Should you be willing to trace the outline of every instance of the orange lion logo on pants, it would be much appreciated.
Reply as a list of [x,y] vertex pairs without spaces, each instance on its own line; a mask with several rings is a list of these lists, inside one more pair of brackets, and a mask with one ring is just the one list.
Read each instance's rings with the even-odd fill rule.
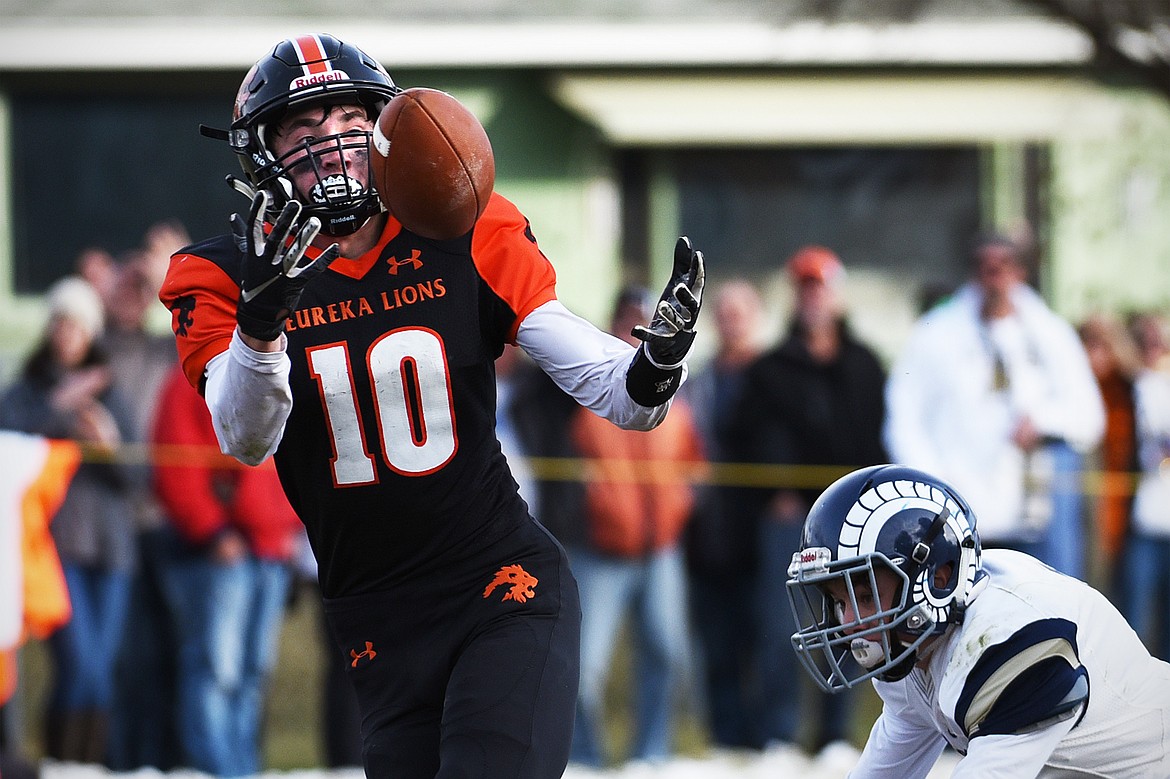
[[503,601],[512,600],[522,603],[534,596],[534,589],[538,583],[538,579],[529,574],[518,564],[503,567],[496,572],[491,582],[485,589],[483,593],[483,598],[487,598],[498,586],[511,585],[503,597]]

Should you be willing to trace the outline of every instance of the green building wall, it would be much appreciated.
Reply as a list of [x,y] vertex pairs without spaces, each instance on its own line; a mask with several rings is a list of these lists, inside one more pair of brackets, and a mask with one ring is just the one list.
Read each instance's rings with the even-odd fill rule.
[[[1043,227],[1046,254],[1040,277],[1041,290],[1058,311],[1074,321],[1095,310],[1120,312],[1154,306],[1170,311],[1170,102],[1149,91],[1085,85],[1083,115],[1088,121],[1071,123],[1045,138],[986,140],[986,218],[1003,227],[1019,220],[1027,197],[1021,150],[1025,144],[1037,144],[1046,151],[1049,179],[1041,183],[1050,221]],[[544,252],[557,270],[559,295],[568,307],[604,328],[613,294],[631,267],[647,261],[652,284],[667,277],[678,218],[678,192],[666,166],[654,163],[661,155],[650,154],[649,258],[622,258],[618,156],[596,128],[558,103],[552,96],[547,73],[539,71],[395,71],[395,78],[402,86],[427,86],[447,90],[468,104],[485,123],[497,158],[497,190],[517,204],[528,217]],[[7,382],[43,325],[43,306],[39,298],[14,295],[11,286],[11,201],[17,195],[8,186],[0,190],[0,380]],[[0,147],[8,149],[5,95],[0,94]],[[6,180],[11,159],[0,157],[0,180]]]
[[611,150],[602,141],[597,131],[551,99],[540,72],[523,72],[483,75],[415,72],[396,74],[398,82],[406,86],[424,85],[446,90],[468,104],[486,126],[496,159],[496,191],[513,201],[529,219],[538,242],[558,273],[558,297],[573,311],[604,327],[609,317],[611,298],[621,280],[620,235],[620,206]]
[[1170,101],[1140,89],[1111,92],[1103,109],[1116,115],[1108,131],[1083,134],[1072,131],[1051,144],[1051,260],[1045,280],[1045,290],[1057,309],[1074,320],[1094,311],[1123,313],[1131,309],[1157,307],[1170,312]]

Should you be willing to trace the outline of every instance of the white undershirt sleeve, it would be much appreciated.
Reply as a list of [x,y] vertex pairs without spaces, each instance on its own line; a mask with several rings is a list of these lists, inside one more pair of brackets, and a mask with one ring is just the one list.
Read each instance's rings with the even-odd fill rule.
[[848,775],[848,779],[926,779],[947,744],[930,715],[930,710],[918,686],[906,679],[898,682],[873,681],[873,687],[882,699],[882,710],[874,724],[857,764]]
[[1024,734],[979,736],[971,740],[967,754],[958,764],[951,779],[1032,779],[1037,776],[1063,738],[1072,730],[1080,717],[1068,716],[1063,719],[1039,730]]
[[930,723],[926,723],[904,710],[899,714],[910,715],[909,720],[899,716],[888,699],[885,709],[875,722],[858,763],[848,775],[848,779],[921,779],[927,776],[945,748],[946,742]]
[[276,352],[258,352],[244,344],[237,329],[233,334],[228,350],[211,359],[206,366],[205,398],[221,450],[248,465],[258,465],[275,452],[283,435],[284,427],[292,407],[292,396],[289,383],[290,361],[283,348]]
[[586,320],[571,312],[558,301],[554,300],[540,306],[527,315],[519,327],[515,341],[553,380],[560,388],[573,397],[583,406],[623,428],[645,430],[654,428],[665,418],[670,406],[669,402],[656,407],[642,407],[631,399],[626,389],[625,378],[636,348],[616,337],[600,330]]

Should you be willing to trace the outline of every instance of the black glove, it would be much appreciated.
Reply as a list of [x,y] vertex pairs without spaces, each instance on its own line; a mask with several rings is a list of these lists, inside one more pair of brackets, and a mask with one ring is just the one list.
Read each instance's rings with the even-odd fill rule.
[[700,309],[705,277],[703,254],[692,247],[689,237],[681,236],[676,243],[672,275],[657,305],[655,313],[648,326],[637,325],[631,333],[644,342],[647,356],[656,368],[671,370],[683,365],[695,338],[694,326]]
[[[296,224],[301,212],[301,204],[292,199],[283,207],[270,234],[265,235],[264,222],[271,198],[268,192],[261,190],[254,194],[249,218],[245,221],[238,213],[231,216],[231,227],[234,239],[242,255],[240,293],[237,309],[237,322],[242,333],[264,341],[273,341],[279,338],[288,317],[295,308],[305,285],[311,278],[326,269],[340,254],[336,242],[313,260],[305,261],[306,250],[322,228],[318,217],[311,217],[298,229]],[[295,232],[295,237],[290,244],[289,239]]]
[[672,275],[648,326],[634,326],[632,334],[643,341],[643,346],[635,352],[626,374],[626,389],[631,398],[641,406],[656,407],[667,402],[677,390],[681,382],[683,364],[695,339],[694,326],[700,308],[705,276],[702,253],[693,249],[689,239],[683,235],[676,243]]

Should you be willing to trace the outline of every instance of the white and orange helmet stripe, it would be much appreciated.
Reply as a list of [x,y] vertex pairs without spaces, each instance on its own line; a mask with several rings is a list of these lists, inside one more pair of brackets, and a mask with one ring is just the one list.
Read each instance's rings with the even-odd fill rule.
[[310,75],[332,71],[333,67],[318,36],[313,34],[296,37],[290,40],[296,53],[305,75]]

